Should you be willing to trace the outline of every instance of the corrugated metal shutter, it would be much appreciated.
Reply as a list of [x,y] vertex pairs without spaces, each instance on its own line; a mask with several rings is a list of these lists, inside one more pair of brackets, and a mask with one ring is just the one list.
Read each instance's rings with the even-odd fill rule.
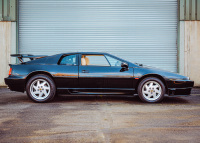
[[42,54],[47,54],[49,55],[64,52],[89,51],[109,52],[110,53],[123,58],[127,60],[153,66],[172,71],[176,71],[177,67],[177,49],[176,45],[177,33],[177,0],[19,0],[19,53]]

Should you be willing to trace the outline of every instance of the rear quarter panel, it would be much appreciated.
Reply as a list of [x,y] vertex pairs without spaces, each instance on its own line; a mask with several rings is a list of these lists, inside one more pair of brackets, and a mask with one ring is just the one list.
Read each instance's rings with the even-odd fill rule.
[[30,78],[31,75],[35,73],[42,73],[43,71],[44,75],[46,73],[50,74],[53,78],[54,82],[55,82],[57,87],[73,87],[77,85],[78,85],[78,66],[56,65],[58,64],[46,65],[41,65],[23,64],[25,65],[21,64],[23,65],[15,65],[11,67],[13,67],[12,76],[13,78],[17,78],[24,79]]

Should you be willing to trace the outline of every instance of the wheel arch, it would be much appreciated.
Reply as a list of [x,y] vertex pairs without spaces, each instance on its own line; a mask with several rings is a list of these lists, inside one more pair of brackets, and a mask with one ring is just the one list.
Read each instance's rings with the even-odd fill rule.
[[48,72],[46,71],[36,71],[29,73],[25,80],[25,87],[27,83],[30,78],[36,75],[41,74],[49,76],[54,82],[55,83],[53,76]]
[[138,81],[135,89],[136,91],[136,93],[138,93],[137,89],[139,85],[140,82],[144,79],[150,77],[154,77],[160,79],[163,83],[165,85],[166,93],[168,93],[168,90],[167,85],[165,80],[161,75],[157,74],[145,74],[147,75],[143,75]]

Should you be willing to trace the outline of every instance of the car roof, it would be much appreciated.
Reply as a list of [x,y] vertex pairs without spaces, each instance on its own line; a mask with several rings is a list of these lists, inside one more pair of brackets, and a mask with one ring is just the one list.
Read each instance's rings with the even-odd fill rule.
[[101,52],[71,52],[67,53],[61,53],[64,54],[107,54],[109,53]]

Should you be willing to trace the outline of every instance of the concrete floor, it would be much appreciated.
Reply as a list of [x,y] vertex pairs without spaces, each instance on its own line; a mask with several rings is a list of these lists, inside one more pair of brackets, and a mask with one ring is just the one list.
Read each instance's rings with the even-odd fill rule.
[[162,103],[152,104],[142,103],[138,97],[126,96],[77,96],[73,95],[57,97],[52,103],[33,103],[24,93],[12,92],[4,88],[0,88],[0,142],[71,142],[103,142],[108,143],[143,142],[176,142],[180,143],[189,142],[200,142],[200,89],[193,89],[192,96],[186,97],[166,97]]

